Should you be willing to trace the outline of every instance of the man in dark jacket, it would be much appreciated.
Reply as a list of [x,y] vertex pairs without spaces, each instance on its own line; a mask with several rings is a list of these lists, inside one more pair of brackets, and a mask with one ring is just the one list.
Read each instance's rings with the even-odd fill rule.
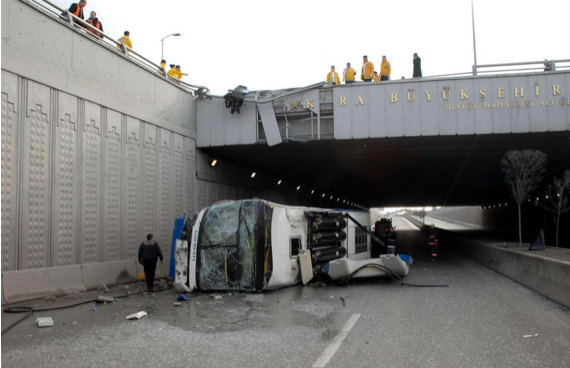
[[162,265],[163,261],[163,255],[160,247],[158,243],[154,240],[154,236],[151,234],[147,234],[147,241],[141,243],[138,254],[138,259],[140,264],[143,264],[144,268],[145,276],[147,284],[147,288],[149,291],[153,291],[155,274],[157,263],[159,257]]
[[413,78],[417,78],[422,77],[421,64],[421,59],[416,52],[413,55]]
[[[90,17],[87,21],[89,24],[103,32],[103,28],[102,24],[97,17],[97,15],[95,11],[91,11],[90,16]],[[88,27],[88,32],[89,32],[102,39],[103,37],[100,33],[89,28]]]
[[[86,6],[87,0],[81,0],[77,3],[73,3],[68,10],[69,12],[84,21],[84,17],[83,8]],[[66,16],[67,14],[62,12],[62,16]],[[74,19],[74,23],[77,23],[76,19],[75,21]]]

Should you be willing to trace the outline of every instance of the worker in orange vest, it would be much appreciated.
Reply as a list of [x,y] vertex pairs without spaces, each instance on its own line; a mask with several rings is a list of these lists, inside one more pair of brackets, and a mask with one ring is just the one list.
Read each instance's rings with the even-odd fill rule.
[[[98,29],[102,32],[103,32],[103,28],[102,24],[98,19],[95,11],[91,11],[90,16],[90,17],[87,21],[87,23]],[[90,32],[96,36],[101,38],[102,40],[103,36],[100,33],[89,28],[88,31]]]
[[[82,20],[84,20],[84,16],[83,9],[86,6],[87,0],[81,0],[77,3],[72,3],[68,10],[68,12],[81,19]],[[63,16],[66,16],[66,13],[62,13]],[[77,22],[74,18],[74,23],[78,23]]]

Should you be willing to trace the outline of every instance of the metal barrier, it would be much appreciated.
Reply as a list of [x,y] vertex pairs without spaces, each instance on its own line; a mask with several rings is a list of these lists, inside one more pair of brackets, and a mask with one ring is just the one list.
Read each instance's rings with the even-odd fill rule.
[[[560,59],[556,60],[550,60],[526,62],[508,63],[497,64],[475,65],[473,67],[473,75],[477,75],[481,73],[485,73],[489,74],[496,73],[528,72],[532,72],[536,71],[547,72],[559,70],[570,70],[570,59]],[[545,71],[545,63],[550,63],[551,71]],[[529,66],[527,67],[519,68],[522,66]]]
[[184,90],[196,96],[206,95],[210,92],[208,88],[204,86],[194,85],[169,76],[166,71],[159,65],[148,59],[144,56],[115,39],[83,20],[72,14],[66,9],[64,9],[48,0],[20,0],[36,8],[45,14],[59,21],[65,21],[67,25],[82,33],[87,37],[98,40],[102,45],[114,51],[123,55],[133,62],[162,78],[175,86]]

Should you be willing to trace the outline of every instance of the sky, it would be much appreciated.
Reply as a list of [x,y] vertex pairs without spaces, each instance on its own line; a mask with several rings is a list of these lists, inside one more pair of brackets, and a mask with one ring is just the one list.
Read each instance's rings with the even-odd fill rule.
[[[411,78],[413,69],[412,56],[415,51],[421,57],[423,76],[470,72],[474,61],[470,0],[330,1],[303,0],[275,1],[194,1],[88,0],[85,14],[95,10],[107,34],[118,39],[126,29],[130,31],[134,49],[159,64],[161,55],[161,38],[176,32],[181,33],[181,37],[170,37],[164,41],[164,56],[168,63],[180,64],[187,74],[183,81],[209,87],[212,93],[222,95],[239,84],[254,90],[301,87],[325,80],[332,64],[340,74],[348,61],[360,73],[363,55],[367,55],[378,70],[382,55],[386,55],[392,66],[392,79]],[[474,0],[477,53],[477,64],[488,64],[559,59],[570,59],[570,0]],[[70,1],[54,0],[62,7],[69,7]]]

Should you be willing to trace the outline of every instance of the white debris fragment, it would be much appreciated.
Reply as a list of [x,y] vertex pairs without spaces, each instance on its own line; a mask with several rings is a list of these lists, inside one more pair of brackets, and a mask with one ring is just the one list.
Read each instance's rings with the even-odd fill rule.
[[180,302],[174,302],[173,305],[176,306],[180,306],[183,304]]
[[523,338],[529,338],[538,337],[538,335],[536,332],[535,334],[523,335]]
[[77,325],[77,321],[74,321],[72,324],[72,326],[76,326]]
[[218,294],[212,294],[209,296],[215,300],[219,300],[222,299],[222,296]]
[[52,318],[50,317],[41,317],[36,319],[39,328],[40,327],[52,327],[54,326],[54,322]]
[[147,316],[147,312],[143,311],[139,311],[139,312],[129,315],[125,318],[128,320],[135,319],[140,319],[146,316]]

